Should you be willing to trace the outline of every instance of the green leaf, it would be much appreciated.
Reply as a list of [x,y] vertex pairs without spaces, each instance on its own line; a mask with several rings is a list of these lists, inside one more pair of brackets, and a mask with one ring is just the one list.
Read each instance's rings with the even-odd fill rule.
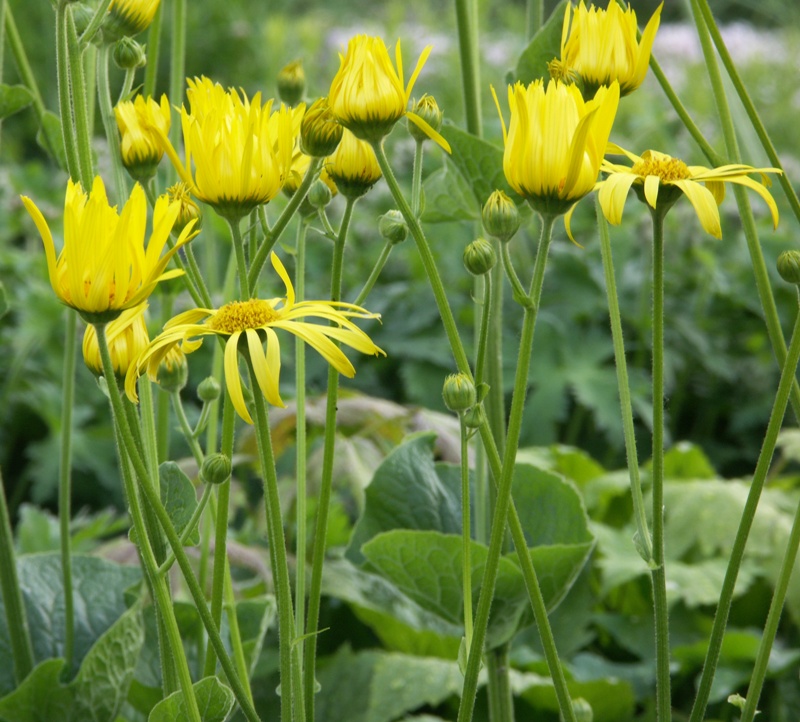
[[6,118],[16,113],[30,105],[33,101],[34,97],[30,91],[25,86],[19,85],[14,85],[0,84],[0,119]]
[[664,478],[669,480],[694,479],[714,479],[717,475],[708,458],[701,448],[688,442],[678,442],[664,454]]
[[344,647],[337,654],[321,663],[318,676],[322,688],[317,696],[317,722],[393,722],[409,712],[425,707],[435,707],[460,692],[463,678],[455,662],[377,651],[355,653]]
[[517,463],[525,463],[546,470],[555,472],[581,485],[604,474],[606,470],[585,452],[577,448],[565,445],[556,444],[546,447],[535,447],[519,449],[517,453]]
[[547,21],[537,32],[520,56],[511,81],[519,81],[526,85],[537,79],[544,78],[549,78],[547,64],[555,58],[559,58],[561,53],[561,37],[566,1],[562,0],[554,9]]
[[10,306],[4,284],[0,280],[0,319],[7,314],[10,309]]
[[258,660],[266,633],[270,626],[274,622],[277,612],[276,602],[273,596],[239,601],[236,606],[236,614],[248,669],[251,677]]
[[428,223],[455,221],[478,221],[481,216],[481,210],[476,197],[465,178],[454,166],[450,161],[445,161],[444,165],[425,180],[423,186],[425,202],[424,211],[421,217],[422,221]]
[[[159,467],[160,489],[161,499],[178,534],[181,535],[189,521],[197,505],[197,496],[195,488],[191,481],[175,462],[170,461],[162,463]],[[186,545],[195,545],[199,543],[199,529],[196,528],[188,537]]]
[[[225,722],[233,709],[235,699],[232,691],[215,677],[207,677],[194,684],[193,688],[200,712],[200,718],[202,722]],[[186,710],[186,703],[182,692],[175,692],[157,704],[152,710],[148,718],[148,722],[190,722],[190,718]]]
[[42,119],[42,123],[36,137],[37,143],[52,156],[62,170],[66,170],[66,155],[64,147],[60,120],[58,116],[50,111],[45,111]]
[[15,691],[0,699],[0,718],[5,722],[52,722],[56,720],[69,720],[73,697],[71,690],[60,683],[59,679],[65,663],[64,659],[56,658],[47,660],[36,666]]

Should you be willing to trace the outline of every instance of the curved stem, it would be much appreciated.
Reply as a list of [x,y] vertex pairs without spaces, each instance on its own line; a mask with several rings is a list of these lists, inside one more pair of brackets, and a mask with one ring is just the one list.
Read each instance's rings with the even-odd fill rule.
[[[305,706],[309,719],[314,720],[315,669],[316,647],[321,599],[322,574],[325,554],[329,510],[333,478],[333,465],[335,453],[336,421],[339,375],[335,368],[329,365],[322,468],[312,555],[312,570],[309,594],[307,621],[307,634],[304,645],[303,691]],[[341,293],[344,250],[355,201],[348,198],[334,249],[331,272],[331,302],[341,302]]]
[[101,0],[89,24],[80,37],[81,44],[85,46],[90,43],[100,28],[106,17],[112,0]]
[[747,540],[769,469],[778,435],[782,424],[800,356],[800,312],[796,318],[786,362],[783,367],[775,399],[766,432],[735,539],[732,547],[716,613],[695,701],[689,722],[701,722],[704,717],[721,649],[735,587]]
[[387,262],[392,249],[394,245],[391,241],[387,241],[384,245],[378,258],[367,280],[356,298],[353,302],[356,305],[362,305],[374,286]]
[[622,326],[608,225],[599,203],[596,198],[597,221],[599,230],[601,254],[604,272],[614,350],[627,462],[630,480],[634,515],[637,531],[637,549],[645,561],[649,563],[653,561],[652,543],[647,522],[641,482],[633,419],[633,415]]
[[122,203],[127,197],[127,185],[122,164],[119,134],[113,110],[109,72],[110,58],[110,47],[104,44],[100,49],[97,56],[97,78],[98,104],[101,118],[109,146],[116,197],[118,203]]

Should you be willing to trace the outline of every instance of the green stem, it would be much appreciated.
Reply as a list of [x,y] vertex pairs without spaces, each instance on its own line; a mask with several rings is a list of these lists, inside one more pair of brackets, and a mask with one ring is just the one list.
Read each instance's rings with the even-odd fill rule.
[[[306,415],[306,366],[305,343],[298,337],[295,342],[296,416],[296,497],[295,505],[296,517],[295,632],[298,638],[302,638],[305,632],[306,570],[307,542],[307,438]],[[308,223],[304,218],[297,226],[296,252],[295,291],[297,303],[303,301],[305,296],[306,241]],[[298,645],[301,667],[303,663],[303,646]]]
[[544,5],[543,0],[527,0],[526,13],[526,37],[530,41],[541,27],[544,21]]
[[689,722],[701,722],[704,717],[721,649],[734,592],[734,588],[744,553],[747,540],[769,469],[778,435],[783,421],[789,397],[794,382],[797,365],[800,360],[800,312],[796,317],[788,354],[783,367],[775,399],[766,432],[735,539],[732,547],[716,613],[695,701]]
[[424,140],[416,140],[412,176],[411,204],[412,212],[415,216],[419,216],[421,203],[422,181],[422,173],[424,149]]
[[147,49],[147,62],[142,91],[142,95],[146,98],[151,97],[155,97],[155,92],[157,76],[163,20],[162,7],[160,3],[155,14],[148,30]]
[[482,123],[480,103],[480,76],[476,0],[455,0],[456,17],[459,42],[459,50],[467,129],[469,133],[478,137],[482,136]]
[[[151,548],[143,516],[136,500],[137,495],[129,474],[123,473],[123,477],[127,483],[127,492],[131,515],[137,535],[138,546],[147,577],[151,580],[154,598],[164,622],[169,642],[170,651],[175,659],[181,691],[185,700],[189,719],[195,722],[202,722],[194,692],[182,641],[175,616],[171,598],[164,579],[158,576],[156,559]],[[120,428],[121,436],[125,436],[124,428],[127,424],[127,418],[122,407],[118,389],[116,385],[112,360],[107,344],[105,324],[96,324],[95,327],[105,378],[110,381],[108,391],[112,406],[112,414]],[[122,468],[127,467],[125,455],[135,451],[135,447],[128,446],[119,449]],[[141,459],[139,460],[146,477],[148,472]]]
[[[31,93],[33,97],[33,107],[38,120],[41,125],[46,109],[36,78],[29,61],[15,21],[11,6],[6,3],[4,23],[5,36],[11,49],[19,76],[25,86]],[[61,89],[60,85],[62,78],[67,79],[67,70],[65,64],[63,68],[59,65],[58,71],[59,91],[59,100],[61,100]],[[57,62],[66,57],[66,37],[64,34],[64,44],[59,51],[57,36]],[[59,19],[57,14],[57,34],[60,29],[65,31],[65,19],[61,19],[59,24]]]
[[171,397],[173,409],[177,417],[183,435],[199,468],[201,467],[204,459],[204,455],[189,423],[182,402],[179,391],[173,391],[168,395]]
[[335,241],[337,235],[335,230],[329,220],[326,212],[324,208],[320,208],[318,211],[318,216],[326,235],[330,240]]
[[507,242],[501,245],[501,250],[503,266],[507,277],[511,285],[514,298],[519,304],[524,306],[528,297],[515,270],[509,254]]
[[466,646],[466,653],[469,654],[473,633],[472,585],[471,568],[471,553],[470,489],[467,427],[463,414],[459,414],[460,430],[460,456],[461,490],[462,532],[462,589],[464,604],[464,622]]
[[297,190],[292,196],[281,214],[262,242],[251,261],[249,280],[251,286],[255,286],[263,266],[270,252],[287,226],[304,199],[318,172],[323,160],[322,158],[313,158],[301,183]]
[[664,272],[663,264],[664,254],[664,240],[663,227],[666,209],[653,209],[651,214],[653,219],[653,281],[652,326],[653,341],[652,374],[653,420],[652,440],[653,568],[651,574],[653,587],[656,655],[656,702],[658,722],[668,722],[671,718],[671,702],[669,656],[669,636],[664,547],[664,510],[663,506],[664,458]]
[[[206,483],[200,500],[197,504],[189,520],[180,535],[180,541],[184,546],[197,527],[211,497],[211,493],[213,485]],[[170,570],[175,561],[174,554],[170,551],[165,560],[158,569],[158,573],[163,576]]]
[[250,297],[250,286],[248,280],[247,262],[245,258],[244,243],[241,232],[239,219],[226,219],[230,228],[235,255],[236,258],[241,300],[248,300]]
[[72,578],[70,522],[71,518],[72,444],[72,435],[77,346],[77,314],[69,310],[67,316],[64,349],[64,364],[62,372],[62,399],[60,441],[59,486],[59,514],[61,558],[64,593],[65,635],[64,649],[65,669],[71,670],[74,653],[74,604]]
[[293,651],[295,638],[291,591],[281,508],[266,403],[260,391],[252,363],[248,355],[247,364],[249,369],[255,410],[255,425],[258,450],[264,484],[265,504],[271,544],[275,564],[273,570],[277,597],[281,695],[281,720],[299,722],[305,719],[302,691],[294,688],[293,664],[299,664],[299,658]]
[[[173,0],[172,29],[170,55],[169,97],[174,104],[180,104],[180,100],[183,96],[183,90],[185,82],[186,27],[186,0]],[[172,123],[169,135],[173,147],[178,148],[180,139],[180,124]],[[170,164],[167,171],[170,185],[174,183],[177,176],[174,166]]]
[[116,196],[118,203],[122,203],[127,197],[127,184],[122,163],[119,132],[113,110],[109,70],[110,72],[110,47],[105,44],[100,48],[97,57],[97,77],[98,105],[109,148]]
[[0,589],[5,610],[5,619],[9,636],[14,670],[14,678],[18,686],[28,675],[34,667],[34,658],[28,623],[18,578],[14,550],[14,541],[3,481],[0,473]]
[[100,28],[106,17],[112,0],[101,0],[89,24],[80,37],[81,44],[85,46],[90,43]]
[[599,229],[601,254],[604,272],[613,342],[628,470],[630,479],[634,516],[637,532],[637,549],[645,561],[649,563],[653,560],[652,543],[647,522],[641,482],[635,436],[631,397],[621,319],[608,225],[602,212],[599,201],[596,201],[597,220]]
[[131,92],[136,73],[136,69],[129,69],[125,71],[124,79],[118,97],[117,103],[127,100]]
[[[77,141],[70,89],[70,74],[68,48],[67,18],[70,11],[68,1],[60,0],[56,9],[56,55],[59,107],[62,135],[68,172],[73,181],[81,181],[84,185],[86,179],[83,178],[77,152]],[[7,26],[13,26],[13,15],[8,12],[7,21]]]
[[[109,395],[114,417],[118,423],[122,444],[134,468],[140,488],[163,530],[174,554],[198,613],[222,666],[232,690],[248,722],[261,722],[247,696],[246,691],[238,677],[234,666],[225,649],[224,644],[212,619],[201,589],[194,574],[191,563],[181,543],[178,535],[161,501],[139,450],[119,393],[114,393],[113,387]],[[102,357],[105,341],[105,329],[99,325],[97,332]],[[104,368],[110,368],[104,359]]]
[[373,288],[387,262],[392,249],[394,245],[391,241],[387,241],[384,245],[378,258],[367,280],[353,303],[356,305],[362,305]]
[[475,383],[479,384],[485,381],[486,360],[488,349],[489,328],[490,324],[493,292],[492,278],[490,274],[485,274],[481,277],[483,281],[483,294],[481,302],[481,316],[476,356],[476,360]]
[[[481,316],[478,332],[475,379],[476,387],[487,381],[487,365],[489,374],[494,370],[496,364],[486,363],[490,354],[501,363],[500,346],[502,334],[496,334],[496,344],[492,337],[492,325],[501,325],[502,319],[496,319],[493,314],[495,308],[496,295],[493,280],[495,268],[488,274],[482,276],[482,294],[480,298]],[[483,544],[488,543],[491,515],[493,488],[490,484],[488,476],[489,472],[486,462],[486,451],[481,444],[478,444],[475,468],[475,496],[474,494],[476,539]],[[502,448],[505,431],[504,415],[500,418],[494,420],[490,414],[495,414],[498,406],[502,409],[504,405],[502,382],[498,388],[489,383],[489,393],[484,401],[484,405],[490,430]],[[499,424],[494,427],[493,422]]]
[[[734,191],[755,277],[757,290],[764,314],[769,338],[779,366],[783,367],[786,360],[786,345],[777,310],[751,206],[746,190],[736,183]],[[692,9],[705,59],[724,138],[727,153],[731,163],[742,163],[734,124],[718,65],[707,27],[700,15],[699,0],[692,0]],[[792,388],[790,400],[795,417],[800,420],[800,387],[795,383]]]
[[78,162],[84,186],[88,188],[93,176],[93,166],[91,146],[91,137],[83,62],[80,43],[78,39],[71,11],[67,11],[66,17],[67,27],[67,46],[72,102],[77,143]]
[[[156,422],[157,456],[159,464],[169,459],[171,425],[169,412],[170,406],[170,393],[158,393],[156,403]],[[161,322],[162,328],[172,315],[174,297],[172,293],[165,292],[160,295],[162,299],[161,310]]]
[[[322,574],[325,554],[329,509],[332,489],[335,446],[339,375],[335,368],[329,365],[322,468],[312,555],[312,567],[307,616],[307,634],[304,644],[304,696],[305,706],[309,719],[314,720],[314,708],[316,647],[321,599]],[[331,270],[331,302],[341,302],[341,294],[344,250],[355,201],[348,198],[334,249]]]
[[510,667],[509,656],[509,644],[504,644],[499,647],[486,652],[487,690],[489,705],[489,716],[490,722],[513,722],[514,718],[513,697],[510,681],[509,671]]
[[233,657],[239,676],[251,702],[253,700],[249,672],[242,642],[236,609],[236,603],[230,571],[230,566],[226,564],[227,572],[224,579],[225,609],[228,622]]

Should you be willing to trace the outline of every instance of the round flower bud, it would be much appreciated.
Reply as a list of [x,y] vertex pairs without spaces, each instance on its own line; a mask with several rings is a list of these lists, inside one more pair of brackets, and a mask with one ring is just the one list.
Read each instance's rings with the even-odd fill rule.
[[305,75],[301,60],[297,60],[288,64],[279,71],[277,78],[278,95],[282,101],[288,105],[297,105],[302,99],[305,91],[306,81]]
[[307,200],[310,205],[315,211],[326,207],[331,202],[333,195],[330,187],[319,177],[311,186],[308,193]]
[[123,70],[134,70],[145,66],[147,61],[144,47],[132,38],[124,36],[115,44],[113,51],[113,58],[116,65]]
[[365,195],[382,176],[381,170],[374,151],[370,144],[355,137],[349,130],[343,133],[341,141],[333,154],[327,158],[324,167],[328,174],[334,181],[340,193],[348,199],[353,200]]
[[79,37],[86,30],[94,15],[94,10],[84,3],[80,2],[74,2],[71,6],[72,16],[76,31]]
[[492,193],[482,209],[482,222],[487,233],[503,242],[510,240],[517,232],[521,223],[520,215],[515,203],[502,190],[497,190]]
[[593,722],[594,717],[592,708],[588,701],[583,698],[576,698],[571,702],[576,721],[579,722]]
[[400,211],[394,209],[387,212],[379,218],[379,231],[382,237],[393,244],[397,244],[402,242],[407,238],[408,232],[408,227]]
[[466,427],[474,430],[479,429],[485,420],[485,413],[482,404],[477,404],[463,413],[462,417]]
[[171,393],[181,391],[186,385],[188,378],[188,365],[186,361],[185,355],[178,346],[174,346],[166,354],[158,366],[156,380],[164,391]]
[[202,211],[198,205],[191,196],[188,185],[184,182],[179,182],[167,188],[167,194],[172,202],[180,202],[180,209],[177,218],[173,227],[174,232],[180,234],[183,230],[190,222],[195,221],[195,229],[200,228],[202,221]]
[[222,484],[230,478],[232,469],[231,459],[227,455],[220,453],[214,453],[207,456],[201,465],[200,476],[205,483],[216,484]]
[[777,259],[777,269],[782,279],[788,283],[796,284],[800,284],[800,251],[791,250],[782,252]]
[[306,110],[301,123],[301,148],[306,155],[313,157],[326,157],[332,155],[341,141],[344,129],[330,110],[327,98],[320,98],[310,105]]
[[197,394],[201,401],[208,403],[212,402],[219,398],[221,391],[221,387],[218,381],[214,377],[210,376],[204,379],[197,387]]
[[464,265],[469,272],[474,275],[482,275],[488,273],[495,265],[497,261],[497,257],[494,248],[490,242],[483,238],[478,238],[467,246],[464,252],[463,257]]
[[[443,115],[434,97],[426,94],[413,104],[411,112],[423,119],[433,130],[437,132],[441,129],[442,123]],[[430,138],[422,129],[409,120],[408,125],[409,132],[416,141],[422,142]]]
[[460,413],[468,410],[476,404],[477,396],[475,385],[471,379],[464,373],[456,373],[448,376],[445,380],[443,388],[443,396],[444,402],[448,409],[457,413]]

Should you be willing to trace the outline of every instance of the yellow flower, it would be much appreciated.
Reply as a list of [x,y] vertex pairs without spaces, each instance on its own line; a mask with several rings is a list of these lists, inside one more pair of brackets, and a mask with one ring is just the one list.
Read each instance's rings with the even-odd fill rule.
[[396,68],[392,63],[382,38],[363,35],[357,35],[349,41],[345,56],[340,55],[340,67],[332,82],[328,97],[331,109],[340,122],[358,138],[372,143],[379,141],[388,134],[399,119],[405,116],[449,153],[450,147],[446,140],[418,115],[408,111],[409,99],[415,82],[431,50],[430,45],[424,49],[407,85],[404,80],[401,49],[399,40],[395,48]]
[[22,201],[35,222],[44,243],[51,286],[60,300],[77,310],[89,323],[106,322],[114,319],[123,311],[138,305],[148,297],[159,281],[182,275],[180,270],[164,271],[172,255],[194,235],[191,224],[184,228],[172,249],[161,255],[180,209],[165,196],[159,197],[153,211],[153,230],[145,249],[145,231],[147,216],[147,205],[142,187],[137,182],[120,215],[115,206],[109,205],[102,179],[97,176],[90,194],[85,193],[79,183],[68,182],[65,203],[63,249],[57,258],[53,237],[42,214],[30,198],[22,196]]
[[137,96],[134,101],[124,101],[119,103],[114,110],[121,136],[121,148],[122,162],[133,178],[142,181],[150,179],[154,174],[163,154],[163,149],[159,141],[159,136],[151,129],[157,127],[165,137],[169,132],[171,121],[171,111],[166,94],[162,96],[159,104],[151,98]]
[[133,36],[145,30],[151,23],[159,6],[160,0],[112,0],[109,11],[103,26],[103,32],[113,39],[117,39],[123,36]]
[[326,159],[323,168],[334,182],[339,191],[347,198],[357,198],[365,194],[382,176],[381,170],[372,147],[369,143],[359,139],[349,131],[345,130],[341,141],[332,155]]
[[[344,344],[361,352],[375,355],[384,353],[368,336],[352,322],[350,318],[379,318],[360,307],[348,303],[324,301],[302,301],[296,304],[294,290],[287,272],[274,252],[271,263],[285,285],[285,297],[267,300],[257,299],[231,302],[218,309],[194,309],[177,316],[167,323],[164,330],[149,346],[129,370],[124,385],[130,400],[136,401],[136,379],[146,369],[153,379],[162,360],[177,344],[187,354],[197,349],[203,341],[197,337],[211,334],[227,338],[224,355],[224,372],[229,395],[238,414],[248,423],[253,423],[244,401],[239,370],[238,351],[248,357],[253,366],[259,387],[270,404],[284,406],[279,393],[280,349],[276,329],[288,331],[312,346],[339,372],[351,378],[356,370],[335,342]],[[325,323],[310,323],[300,319],[318,318]]]
[[[296,192],[303,180],[311,162],[311,157],[297,149],[294,155],[290,172],[287,177],[282,190],[290,197]],[[324,167],[320,171],[319,178],[329,189],[332,195],[336,195],[337,191],[336,185]]]
[[[148,303],[144,302],[136,306],[126,310],[116,319],[109,323],[106,330],[106,338],[115,374],[120,379],[124,378],[129,368],[134,361],[144,350],[150,342],[144,317]],[[94,325],[89,325],[85,330],[82,347],[84,361],[87,367],[96,375],[103,375],[103,368],[98,345],[96,331]]]
[[505,145],[503,165],[506,178],[513,189],[528,200],[534,209],[544,214],[562,214],[594,188],[619,101],[619,85],[615,82],[608,88],[600,88],[592,100],[585,101],[577,87],[552,80],[545,86],[540,79],[525,87],[520,82],[508,89],[511,118],[507,133],[504,120],[503,131]]
[[646,75],[653,43],[660,21],[662,2],[651,17],[641,36],[641,40],[637,41],[637,24],[635,12],[628,6],[624,12],[615,0],[609,0],[608,9],[604,11],[592,5],[587,9],[583,0],[574,11],[570,27],[570,16],[571,4],[567,3],[562,33],[561,61],[569,71],[578,73],[584,82],[586,92],[593,94],[598,87],[611,84],[615,79],[619,82],[621,95],[625,95],[638,88]]
[[[683,161],[653,150],[645,151],[641,157],[610,143],[609,152],[624,154],[633,162],[632,167],[615,164],[605,159],[602,170],[609,175],[597,184],[599,202],[607,220],[614,225],[620,224],[628,191],[632,186],[643,195],[643,200],[652,208],[662,207],[666,210],[683,194],[689,199],[704,229],[717,238],[722,238],[718,206],[725,197],[725,183],[735,183],[752,189],[764,199],[770,210],[774,226],[778,223],[778,210],[775,201],[765,186],[771,184],[765,173],[782,173],[778,168],[756,168],[740,164],[726,165],[712,169],[701,166],[687,166]],[[761,174],[762,184],[748,176],[754,173]]]
[[237,220],[258,206],[271,200],[280,191],[291,166],[293,149],[305,107],[301,104],[292,109],[283,105],[273,113],[271,99],[262,106],[259,92],[250,101],[242,91],[241,97],[234,88],[227,91],[206,77],[188,80],[188,98],[191,111],[181,108],[181,116],[186,163],[181,162],[167,135],[156,128],[161,144],[183,180],[192,188],[196,197],[212,206],[222,217]]
[[171,202],[177,203],[180,209],[176,219],[174,230],[178,232],[182,231],[190,222],[194,222],[194,227],[199,229],[202,223],[202,211],[198,205],[191,196],[190,189],[186,183],[180,181],[167,188],[166,193]]
[[304,114],[301,124],[301,148],[308,156],[324,158],[334,152],[341,139],[344,129],[331,111],[328,102],[328,98],[319,98],[310,105]]

